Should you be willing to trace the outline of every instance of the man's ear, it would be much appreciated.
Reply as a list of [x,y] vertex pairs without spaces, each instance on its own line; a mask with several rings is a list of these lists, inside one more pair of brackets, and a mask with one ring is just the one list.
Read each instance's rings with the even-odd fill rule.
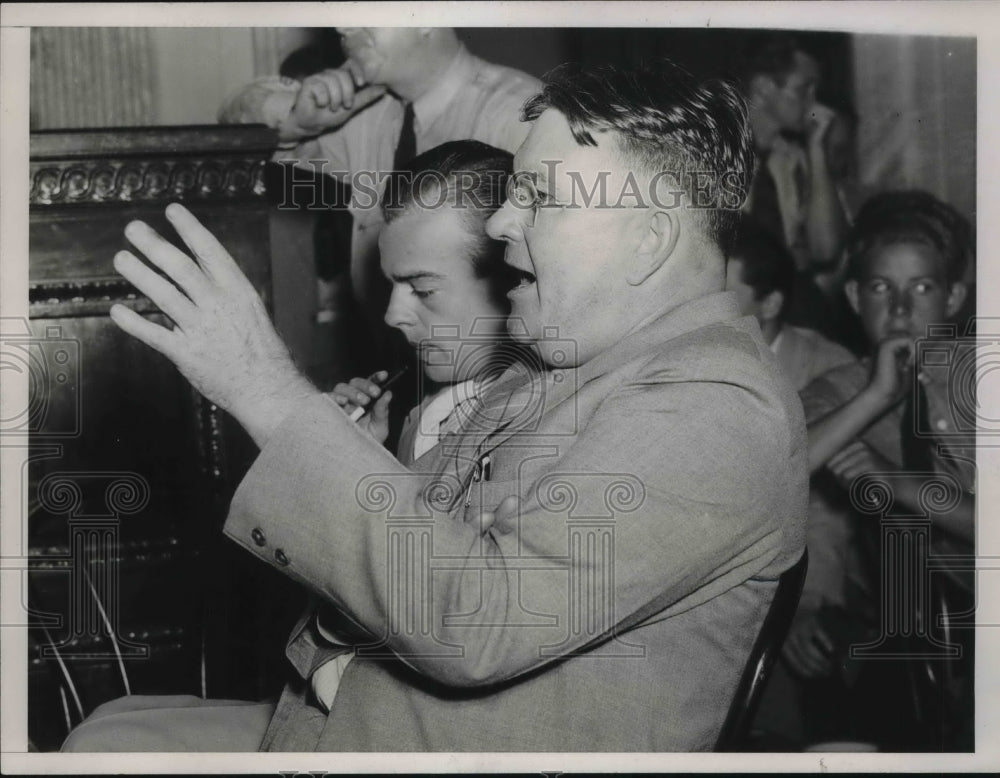
[[680,233],[680,221],[676,212],[672,210],[653,210],[648,220],[644,237],[629,260],[625,279],[630,285],[637,286],[641,284],[663,265],[673,252],[677,244]]
[[860,315],[859,297],[858,290],[858,282],[854,279],[850,279],[844,283],[844,291],[850,305],[855,314]]
[[946,305],[946,313],[949,318],[953,316],[960,310],[966,299],[968,292],[968,287],[962,282],[956,282],[951,285]]
[[776,289],[765,296],[760,302],[760,318],[766,321],[776,320],[780,317],[785,300],[784,295],[781,291]]

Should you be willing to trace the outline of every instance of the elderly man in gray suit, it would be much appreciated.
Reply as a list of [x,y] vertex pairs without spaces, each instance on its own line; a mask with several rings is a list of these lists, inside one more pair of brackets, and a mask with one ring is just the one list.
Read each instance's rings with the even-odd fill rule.
[[754,165],[745,106],[728,84],[697,81],[667,62],[639,69],[560,69],[523,111],[534,126],[517,153],[507,202],[487,225],[521,280],[511,291],[510,333],[536,345],[546,369],[532,372],[515,365],[493,384],[458,432],[442,442],[433,472],[411,472],[356,428],[344,412],[297,373],[255,293],[224,248],[180,205],[166,212],[196,262],[138,222],[125,231],[133,246],[179,285],[180,291],[126,251],[115,266],[177,323],[170,331],[118,305],[111,314],[123,329],[167,355],[202,393],[236,416],[262,448],[235,496],[224,532],[251,553],[300,582],[341,615],[341,634],[297,648],[296,667],[307,667],[332,651],[354,651],[328,713],[304,690],[288,687],[261,745],[270,750],[553,751],[676,751],[711,749],[780,576],[803,551],[807,488],[802,408],[751,317],[741,317],[725,284],[724,242],[737,216]]

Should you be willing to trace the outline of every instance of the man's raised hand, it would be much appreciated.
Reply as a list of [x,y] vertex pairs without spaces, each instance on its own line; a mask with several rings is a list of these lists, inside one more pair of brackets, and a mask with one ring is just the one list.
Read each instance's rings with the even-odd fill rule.
[[343,67],[323,71],[304,78],[290,117],[302,135],[312,135],[338,127],[363,108],[383,96],[387,90],[385,86],[365,83],[359,66],[349,60]]
[[130,222],[124,234],[137,251],[175,283],[162,278],[130,251],[119,252],[114,259],[114,268],[163,311],[175,324],[173,330],[160,326],[120,304],[111,307],[111,319],[126,332],[164,354],[205,397],[231,413],[261,447],[292,405],[317,392],[294,366],[288,352],[271,323],[258,294],[231,256],[211,233],[184,206],[172,204],[166,208],[166,216],[195,257],[195,261],[161,237],[143,221]]

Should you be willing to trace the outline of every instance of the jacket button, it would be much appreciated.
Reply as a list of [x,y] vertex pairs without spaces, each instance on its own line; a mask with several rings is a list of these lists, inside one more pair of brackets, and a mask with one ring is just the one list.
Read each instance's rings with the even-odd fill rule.
[[283,566],[287,566],[289,564],[289,560],[285,553],[282,549],[279,548],[275,550],[274,555],[275,559],[279,565]]
[[265,536],[264,535],[260,528],[254,528],[251,533],[251,537],[254,542],[257,546],[264,546],[266,542]]

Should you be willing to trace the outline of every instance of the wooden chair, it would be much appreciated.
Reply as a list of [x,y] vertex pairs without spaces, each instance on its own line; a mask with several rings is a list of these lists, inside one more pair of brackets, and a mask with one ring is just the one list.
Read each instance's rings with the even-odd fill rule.
[[799,602],[808,565],[808,553],[804,550],[801,559],[781,575],[774,598],[753,646],[715,747],[718,752],[732,752],[746,750],[750,726],[756,712],[763,690],[786,637]]

